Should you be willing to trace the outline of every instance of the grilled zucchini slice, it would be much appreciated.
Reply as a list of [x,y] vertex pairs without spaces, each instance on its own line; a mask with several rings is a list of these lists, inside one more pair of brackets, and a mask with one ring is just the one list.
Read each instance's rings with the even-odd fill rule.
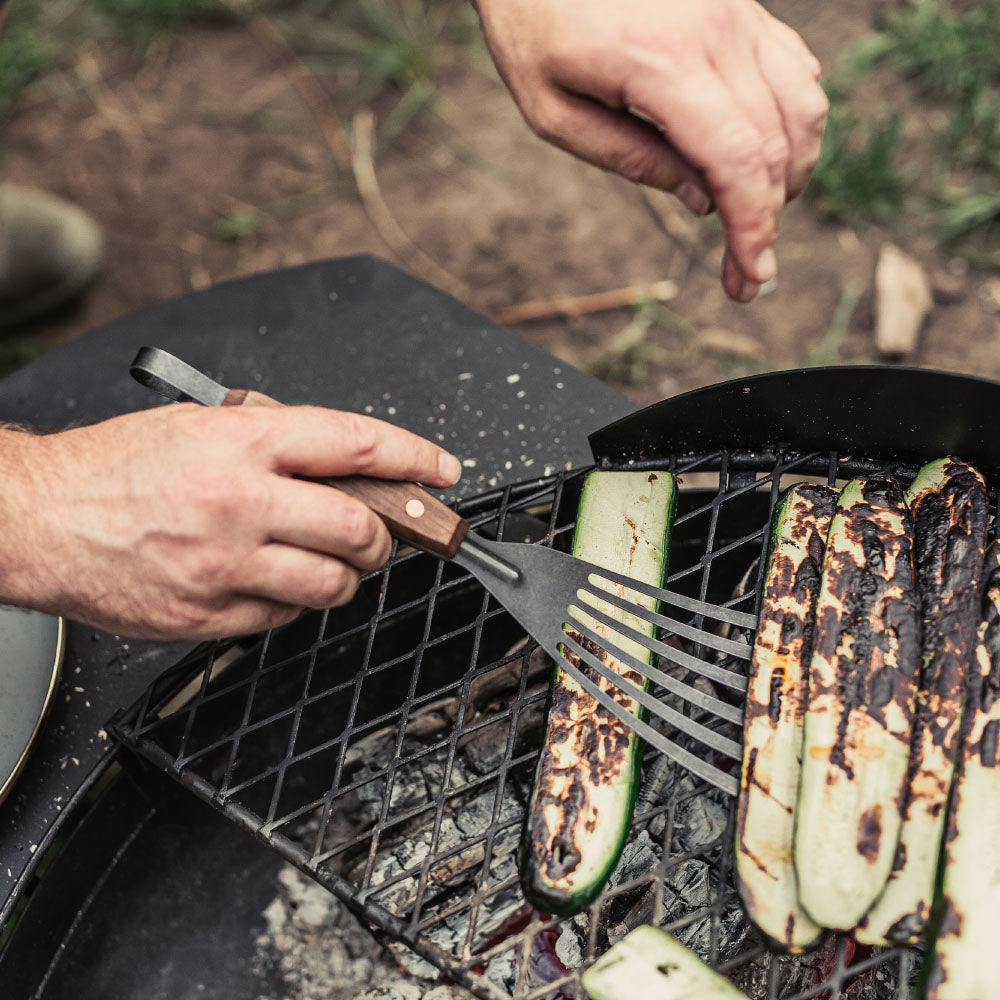
[[1000,910],[1000,544],[993,542],[987,550],[983,576],[982,612],[961,753],[954,785],[945,848],[941,908],[935,919],[936,937],[928,962],[924,1000],[994,1000],[1000,993],[996,964],[996,915]]
[[[581,911],[598,894],[618,860],[629,830],[637,788],[642,744],[632,730],[606,710],[558,667],[551,691],[546,735],[536,768],[534,785],[519,849],[519,870],[525,898],[543,912],[567,915]],[[579,506],[572,553],[581,558],[649,584],[660,585],[666,574],[670,534],[677,494],[675,480],[669,472],[594,471],[585,480]],[[645,717],[640,705],[579,660],[576,664],[633,713]],[[604,604],[601,611],[643,633],[653,635],[654,625]],[[650,664],[653,653],[636,642],[615,634],[613,642],[624,651]],[[639,686],[646,686],[647,679],[603,650],[606,663]],[[608,628],[592,619],[585,623],[600,635],[610,635]],[[647,608],[655,603],[644,598]]]
[[823,553],[838,494],[832,487],[798,483],[783,494],[775,508],[760,615],[750,669],[744,725],[743,759],[736,825],[736,882],[750,919],[778,946],[796,953],[815,943],[823,930],[800,907],[792,857],[795,807],[798,794],[807,675],[815,634],[815,604],[819,592]]
[[915,560],[923,620],[922,661],[904,813],[894,867],[884,891],[855,933],[858,942],[873,944],[918,942],[925,932],[933,903],[941,843],[945,826],[947,800],[959,743],[959,731],[966,694],[968,666],[974,650],[979,616],[979,584],[988,519],[988,500],[984,479],[972,466],[953,458],[944,458],[923,466],[907,493],[915,526]]
[[828,536],[816,616],[817,636],[810,664],[802,762],[794,842],[794,861],[801,905],[818,925],[846,930],[854,927],[879,895],[889,875],[899,833],[912,724],[915,683],[920,660],[920,615],[913,570],[913,522],[902,490],[890,479],[852,480],[842,491]]
[[745,1000],[744,995],[722,976],[707,966],[700,958],[661,929],[648,925],[643,925],[634,929],[606,953],[583,974],[581,982],[590,1000]]

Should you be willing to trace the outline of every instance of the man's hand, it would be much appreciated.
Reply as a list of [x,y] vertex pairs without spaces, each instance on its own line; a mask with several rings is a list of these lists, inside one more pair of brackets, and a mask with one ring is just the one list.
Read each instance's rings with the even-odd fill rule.
[[828,103],[819,81],[820,65],[796,32],[768,14],[756,0],[577,0],[479,0],[478,6],[486,39],[498,68],[529,124],[540,136],[590,162],[641,183],[674,192],[698,215],[716,207],[725,227],[727,243],[721,278],[728,295],[747,302],[776,271],[775,243],[782,206],[802,191],[818,159]]
[[335,477],[354,473],[414,480],[433,488],[453,485],[460,473],[459,461],[425,439],[372,418],[313,407],[211,409],[180,403],[46,436],[0,431],[0,461],[3,485],[0,512],[5,537],[0,548],[0,601],[57,613],[127,636],[157,638],[209,638],[255,631],[289,621],[304,608],[335,606],[352,598],[361,573],[375,569],[389,557],[391,541],[384,524],[364,504],[332,488],[292,476]]

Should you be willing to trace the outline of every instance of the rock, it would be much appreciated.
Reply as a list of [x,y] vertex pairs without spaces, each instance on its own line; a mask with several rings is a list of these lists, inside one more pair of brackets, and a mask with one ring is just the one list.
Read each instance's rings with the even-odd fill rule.
[[933,303],[929,279],[921,265],[892,244],[884,244],[881,250],[875,272],[876,304],[875,346],[877,351],[883,358],[899,358],[909,355],[915,350],[921,326]]
[[700,332],[695,341],[696,349],[717,355],[722,355],[745,360],[763,360],[765,356],[763,345],[753,337],[722,328],[709,328]]
[[934,301],[943,304],[953,304],[964,298],[969,291],[968,266],[964,260],[957,258],[949,262],[947,267],[936,269],[932,274],[931,279]]
[[980,288],[980,297],[983,307],[989,312],[995,314],[1000,313],[1000,278],[993,277],[985,280]]

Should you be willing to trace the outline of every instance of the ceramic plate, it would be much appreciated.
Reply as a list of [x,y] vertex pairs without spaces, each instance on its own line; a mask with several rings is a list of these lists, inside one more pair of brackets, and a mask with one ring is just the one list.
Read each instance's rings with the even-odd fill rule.
[[6,796],[27,758],[31,746],[39,732],[56,687],[64,651],[65,623],[63,619],[40,613],[0,604],[0,801]]

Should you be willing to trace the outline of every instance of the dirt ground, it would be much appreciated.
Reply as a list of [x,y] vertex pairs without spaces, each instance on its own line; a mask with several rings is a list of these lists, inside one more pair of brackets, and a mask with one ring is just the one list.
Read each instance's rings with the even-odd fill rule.
[[[937,299],[910,364],[1000,377],[1000,301],[995,274],[957,275],[931,243],[905,230],[853,230],[828,224],[803,200],[789,209],[780,242],[777,285],[749,307],[728,303],[717,280],[722,234],[715,219],[695,221],[670,197],[646,192],[570,158],[531,135],[481,47],[442,48],[433,109],[367,157],[361,122],[352,144],[345,137],[353,124],[327,82],[312,76],[266,21],[241,26],[200,28],[170,38],[142,57],[108,40],[91,41],[28,98],[4,136],[2,163],[6,178],[44,186],[84,205],[103,225],[107,239],[107,266],[81,306],[36,331],[37,344],[58,344],[126,312],[232,276],[357,252],[377,252],[490,315],[522,302],[583,295],[670,279],[677,293],[660,311],[648,315],[629,308],[517,323],[518,333],[572,363],[596,372],[642,403],[740,374],[820,362],[874,362],[872,285],[875,259],[882,242],[891,239],[921,261],[938,284]],[[872,25],[873,3],[852,0],[831,6],[808,0],[780,0],[770,8],[802,33],[826,66]],[[838,304],[858,298],[842,336],[834,315]]]

